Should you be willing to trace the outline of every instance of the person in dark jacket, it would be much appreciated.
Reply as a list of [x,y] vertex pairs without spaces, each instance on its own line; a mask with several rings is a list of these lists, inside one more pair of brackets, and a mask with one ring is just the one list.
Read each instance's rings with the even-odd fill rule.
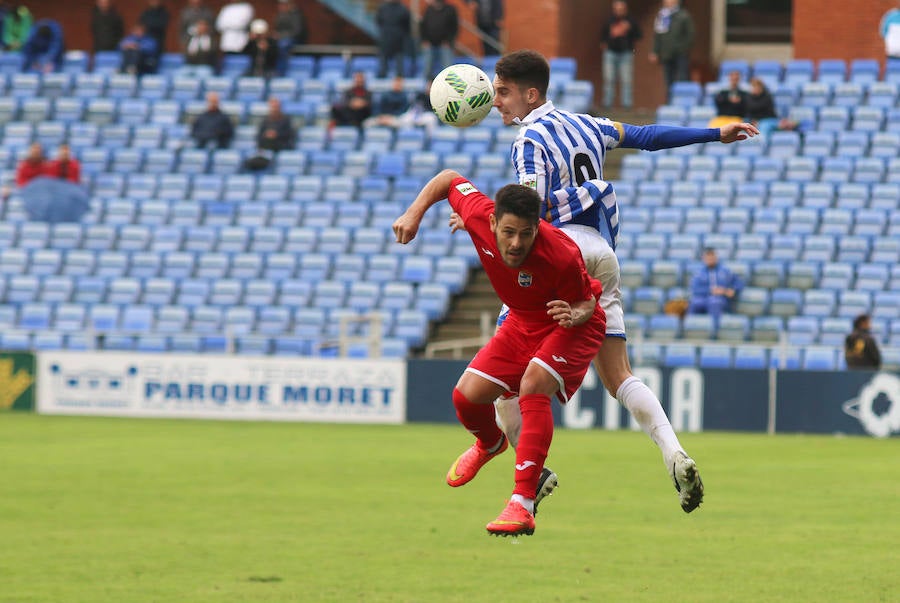
[[695,27],[691,15],[681,7],[680,0],[663,0],[661,8],[658,12],[654,22],[654,39],[653,50],[650,56],[650,62],[661,64],[663,71],[663,82],[665,87],[667,102],[671,97],[671,87],[674,82],[689,80],[689,62],[690,52],[694,42]]
[[731,116],[737,118],[737,121],[741,121],[746,114],[747,106],[747,92],[741,88],[741,75],[740,71],[732,71],[728,74],[729,82],[728,86],[722,89],[715,95],[714,100],[718,116]]
[[245,76],[270,77],[276,74],[278,63],[278,48],[276,40],[270,37],[268,24],[262,19],[255,19],[250,26],[250,37],[243,51],[251,59],[249,68]]
[[191,135],[196,144],[197,148],[206,148],[213,145],[217,148],[228,148],[233,138],[234,128],[231,119],[220,110],[218,93],[210,92],[206,95],[207,109],[197,117],[192,126]]
[[147,34],[143,25],[138,22],[132,29],[131,33],[120,42],[121,60],[121,65],[120,69],[122,73],[131,73],[137,75],[142,75],[156,72],[158,65],[158,47],[155,39]]
[[364,73],[356,72],[353,77],[353,85],[345,91],[342,100],[331,107],[332,124],[339,125],[352,125],[358,127],[362,127],[363,122],[372,115],[372,95],[367,86]]
[[275,97],[268,99],[269,113],[259,126],[257,136],[257,150],[255,155],[247,159],[244,163],[244,167],[251,171],[258,171],[267,169],[275,155],[279,151],[286,150],[296,147],[296,131],[289,116],[281,112],[281,101]]
[[96,4],[92,11],[91,28],[94,52],[117,50],[123,36],[124,30],[122,17],[112,5],[110,0],[97,0]]
[[146,34],[156,41],[156,45],[157,59],[165,50],[165,43],[166,33],[170,17],[168,10],[162,4],[162,0],[148,0],[148,7],[139,15],[139,21],[144,27]]
[[502,0],[467,0],[470,4],[474,3],[476,6],[476,23],[478,27],[484,34],[491,39],[483,39],[483,52],[485,56],[494,56],[502,54],[502,50],[495,41],[499,41],[500,35],[500,23],[503,18],[503,5]]
[[452,64],[455,42],[458,32],[458,16],[456,8],[442,0],[432,0],[425,10],[420,25],[420,36],[423,47],[423,77],[431,79],[446,66]]
[[292,0],[278,0],[278,11],[273,25],[279,53],[278,64],[278,75],[286,74],[289,59],[295,45],[306,43],[308,34],[305,16]]
[[619,88],[619,96],[622,107],[631,108],[633,104],[633,60],[635,44],[642,36],[642,32],[637,22],[629,15],[627,3],[623,0],[615,0],[612,4],[612,13],[602,32],[602,40],[604,48],[603,63],[604,97],[604,104],[607,108],[612,107],[617,81]]
[[404,79],[400,76],[395,76],[391,83],[391,88],[387,91],[380,94],[376,103],[378,113],[368,118],[363,123],[364,127],[379,126],[396,127],[398,124],[398,117],[410,109],[410,100],[404,88]]
[[846,363],[849,369],[880,369],[882,361],[880,350],[871,332],[871,320],[869,315],[862,314],[853,319],[853,332],[846,337],[844,346]]
[[39,19],[34,25],[25,43],[22,47],[23,63],[23,70],[45,73],[51,72],[60,68],[62,64],[65,48],[62,28],[57,21],[50,19]]
[[378,47],[380,62],[378,77],[383,78],[387,76],[389,63],[394,62],[396,75],[404,75],[404,61],[411,44],[410,37],[410,13],[407,7],[398,0],[383,0],[376,13],[376,21],[379,31]]

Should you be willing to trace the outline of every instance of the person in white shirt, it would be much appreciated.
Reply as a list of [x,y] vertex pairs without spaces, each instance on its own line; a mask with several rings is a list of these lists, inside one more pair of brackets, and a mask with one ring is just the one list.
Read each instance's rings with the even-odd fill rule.
[[221,36],[219,45],[222,52],[227,53],[241,53],[249,40],[248,30],[255,13],[252,5],[247,2],[232,2],[222,7],[216,19],[215,27]]

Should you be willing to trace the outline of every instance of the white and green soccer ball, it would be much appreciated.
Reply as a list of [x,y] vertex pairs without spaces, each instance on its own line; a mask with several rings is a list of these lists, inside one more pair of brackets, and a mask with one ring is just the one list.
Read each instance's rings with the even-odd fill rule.
[[494,90],[490,79],[481,69],[469,64],[454,64],[441,71],[433,80],[430,92],[430,100],[434,111],[442,122],[451,126],[464,128],[478,124],[490,113],[494,99]]

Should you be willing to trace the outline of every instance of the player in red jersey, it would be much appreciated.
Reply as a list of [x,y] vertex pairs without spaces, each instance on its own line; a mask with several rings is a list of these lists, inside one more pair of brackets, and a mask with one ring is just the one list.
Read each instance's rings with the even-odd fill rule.
[[427,183],[410,207],[392,225],[398,242],[405,245],[415,237],[426,210],[443,199],[448,199],[454,211],[462,217],[486,273],[499,297],[510,309],[508,319],[471,361],[453,390],[452,398],[460,422],[477,437],[475,444],[458,458],[448,471],[447,483],[455,488],[469,482],[485,463],[508,448],[508,440],[495,421],[493,402],[501,393],[518,392],[522,416],[522,430],[516,451],[515,486],[510,502],[498,518],[486,526],[489,533],[500,535],[532,534],[534,530],[534,497],[553,434],[551,399],[555,394],[563,404],[577,389],[605,337],[605,313],[596,303],[603,287],[588,275],[578,246],[566,235],[540,218],[541,199],[535,190],[515,183],[502,187],[493,202],[457,173],[446,169]]

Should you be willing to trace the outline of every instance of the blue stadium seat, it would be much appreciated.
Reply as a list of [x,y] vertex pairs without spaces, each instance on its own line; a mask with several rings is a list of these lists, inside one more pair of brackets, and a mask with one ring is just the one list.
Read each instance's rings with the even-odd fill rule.
[[681,333],[681,325],[680,320],[677,316],[666,314],[652,314],[648,320],[648,335],[655,339],[668,340],[678,338]]
[[719,344],[709,344],[700,346],[698,363],[701,368],[719,368],[726,369],[732,367],[732,357],[733,351],[731,346]]
[[709,315],[689,314],[683,318],[681,333],[683,338],[692,340],[707,341],[713,339],[716,333],[716,326],[714,317]]
[[805,370],[828,371],[836,370],[838,366],[836,349],[832,347],[810,346],[803,349],[802,360],[802,368]]
[[671,367],[689,367],[696,366],[697,362],[697,347],[691,344],[677,343],[665,345],[663,356],[663,365]]
[[769,366],[768,349],[761,346],[756,346],[748,345],[737,347],[734,352],[733,368],[738,369],[765,369]]

